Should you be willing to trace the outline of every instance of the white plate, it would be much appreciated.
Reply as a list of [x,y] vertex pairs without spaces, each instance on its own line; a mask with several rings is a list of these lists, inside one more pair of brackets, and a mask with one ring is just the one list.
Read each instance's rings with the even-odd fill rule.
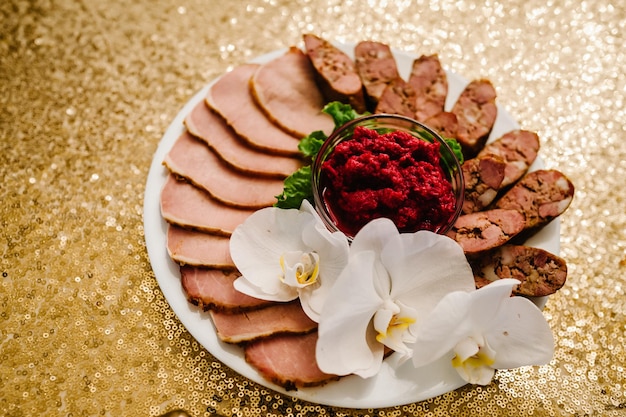
[[[463,386],[464,382],[450,366],[447,360],[436,362],[416,373],[410,361],[398,366],[396,355],[392,355],[384,361],[381,372],[376,376],[366,380],[353,375],[319,388],[310,388],[288,391],[267,381],[252,367],[245,362],[242,349],[236,346],[222,343],[217,336],[209,315],[188,302],[181,286],[178,266],[169,258],[166,248],[166,223],[160,214],[160,192],[167,178],[167,171],[162,164],[163,159],[183,130],[183,120],[193,107],[205,97],[210,84],[200,91],[182,108],[165,133],[154,156],[147,180],[144,203],[144,222],[146,245],[151,264],[160,287],[171,307],[192,336],[218,360],[246,378],[275,391],[307,401],[324,405],[352,408],[384,408],[416,402],[440,395]],[[559,223],[557,218],[528,241],[528,245],[540,247],[555,254],[559,254]],[[519,127],[514,119],[499,104],[498,114],[490,140]],[[454,73],[448,72],[449,91],[446,108],[450,108],[468,81]],[[406,79],[409,75],[412,63],[416,56],[394,50],[401,75]],[[253,62],[264,63],[284,53],[286,49],[276,51],[259,57]],[[354,44],[336,44],[352,57]],[[530,169],[537,169],[544,166],[539,158]]]

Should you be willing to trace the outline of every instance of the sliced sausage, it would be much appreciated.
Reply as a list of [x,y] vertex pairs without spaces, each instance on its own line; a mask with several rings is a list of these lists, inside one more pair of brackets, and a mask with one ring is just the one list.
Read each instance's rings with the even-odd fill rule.
[[276,201],[275,196],[280,194],[283,190],[283,180],[256,176],[246,175],[229,167],[206,145],[185,131],[177,140],[164,159],[165,166],[175,175],[186,179],[193,184],[203,189],[216,199],[227,205],[243,208],[261,208],[273,205]]
[[562,287],[566,281],[567,275],[567,266],[565,260],[560,257],[542,249],[528,246],[507,244],[496,249],[488,256],[481,257],[481,261],[472,265],[476,277],[477,287],[483,286],[494,280],[505,278],[515,278],[521,282],[513,291],[514,295],[530,296],[535,297],[546,296],[554,293]]
[[386,87],[390,82],[400,77],[396,62],[389,46],[383,43],[372,41],[361,41],[355,47],[355,66],[365,89],[368,109],[373,110],[376,106]]
[[415,105],[416,109],[414,117],[418,121],[423,122],[436,115],[444,111],[445,102],[448,92],[448,87],[447,76],[439,60],[438,55],[434,54],[429,56],[423,55],[413,62],[410,76],[408,81],[415,91],[416,97]]
[[503,159],[506,163],[504,178],[502,182],[502,188],[509,186],[522,178],[532,164],[536,160],[540,145],[539,136],[534,132],[518,129],[505,134],[496,140],[485,145],[485,147],[479,152],[478,156],[489,155],[496,155]]
[[525,229],[532,231],[545,225],[561,214],[569,207],[574,195],[574,187],[570,180],[562,173],[556,170],[537,170],[527,174],[496,202],[496,207],[502,209],[516,210],[525,217]]
[[232,271],[206,268],[188,265],[180,265],[181,284],[189,302],[201,308],[205,311],[212,310],[228,313],[239,313],[264,307],[270,305],[272,302],[255,298],[242,293],[238,291],[234,288],[233,283],[240,275],[237,271]]
[[474,254],[486,251],[502,245],[508,241],[523,230],[524,226],[524,216],[516,210],[493,209],[485,211],[462,215],[457,220],[447,235],[459,243],[466,254]]
[[263,110],[267,117],[287,132],[299,138],[305,137],[314,131],[320,130],[328,134],[334,129],[334,123],[332,117],[321,111],[326,103],[324,98],[315,81],[315,71],[308,57],[299,48],[291,47],[285,54],[260,66],[254,74],[250,82],[251,90],[256,101]]
[[210,110],[205,102],[199,102],[184,120],[185,125],[191,134],[205,143],[229,166],[244,173],[285,179],[304,164],[300,158],[274,154],[263,152],[247,144],[228,126],[223,118]]
[[327,102],[338,101],[343,103],[350,104],[354,110],[362,114],[366,109],[362,82],[358,74],[353,60],[345,53],[326,40],[312,34],[304,34],[303,37],[306,52],[317,73],[316,81]]
[[416,96],[415,91],[412,86],[401,78],[397,78],[389,83],[385,88],[378,102],[374,112],[377,113],[386,113],[402,115],[407,117],[414,118],[416,110]]
[[456,115],[453,113],[444,111],[436,114],[425,120],[423,123],[429,127],[434,130],[442,136],[446,138],[456,138],[458,131],[458,121]]
[[499,157],[495,155],[485,155],[485,156],[473,158],[466,161],[462,164],[462,173],[465,185],[465,190],[463,206],[463,213],[467,214],[483,210],[493,202],[502,186],[502,183],[505,175],[506,163]]
[[482,149],[493,127],[497,116],[496,97],[495,89],[490,81],[485,79],[471,81],[464,89],[451,110],[456,115],[458,122],[458,129],[456,138],[462,146],[464,155],[467,160],[473,157]]
[[252,76],[259,67],[259,64],[245,64],[236,67],[231,71],[223,75],[211,86],[205,101],[212,110],[221,116],[236,133],[251,146],[265,152],[284,155],[299,156],[298,144],[299,136],[290,135],[273,123],[256,103],[250,91],[249,83]]

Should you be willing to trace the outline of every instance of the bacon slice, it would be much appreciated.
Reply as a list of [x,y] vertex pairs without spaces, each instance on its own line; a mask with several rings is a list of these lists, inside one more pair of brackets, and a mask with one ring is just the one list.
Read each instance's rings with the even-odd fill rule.
[[271,206],[276,202],[275,196],[281,193],[283,189],[283,180],[246,175],[229,167],[206,145],[185,131],[177,140],[164,159],[164,163],[169,170],[177,176],[185,178],[190,182],[208,192],[211,196],[225,204],[237,207],[250,209]]
[[396,62],[389,46],[383,43],[372,41],[361,41],[355,47],[355,66],[365,88],[367,104],[370,109],[375,109],[385,89],[390,82],[400,77]]
[[254,212],[254,209],[241,209],[223,204],[213,198],[204,191],[185,181],[179,181],[170,173],[160,195],[161,214],[167,222],[186,228],[191,228],[206,232],[220,235],[229,236],[235,228]]
[[182,287],[186,294],[189,302],[200,307],[204,310],[213,310],[228,313],[239,313],[250,310],[261,308],[270,305],[272,302],[251,297],[238,291],[234,288],[233,283],[240,275],[237,271],[233,271],[205,268],[187,265],[181,265],[180,270]]
[[252,93],[257,103],[271,120],[287,132],[299,138],[309,135],[311,132],[320,130],[328,134],[334,129],[334,123],[331,117],[321,111],[326,104],[324,98],[315,81],[315,71],[308,57],[299,48],[291,47],[285,54],[260,66],[254,74],[250,83]]
[[465,88],[451,110],[456,116],[458,121],[458,131],[456,137],[461,145],[466,159],[469,159],[477,154],[483,147],[493,127],[497,115],[496,98],[496,93],[494,88],[490,81],[485,79],[471,81]]
[[317,74],[316,81],[327,102],[338,101],[345,103],[350,104],[354,110],[362,114],[366,109],[362,81],[357,73],[354,62],[349,56],[326,40],[312,34],[304,34],[303,36],[306,52]]
[[465,185],[465,192],[463,206],[463,213],[467,214],[482,210],[490,205],[495,199],[499,191],[502,187],[502,183],[505,175],[506,164],[504,160],[497,156],[488,154],[483,156],[470,159],[465,161],[461,167]]
[[501,186],[503,188],[512,184],[522,178],[532,164],[536,160],[540,145],[539,136],[534,132],[526,130],[514,130],[503,135],[495,141],[489,143],[479,152],[478,157],[486,155],[496,155],[504,160],[506,164],[504,176]]
[[493,209],[485,211],[462,215],[457,220],[448,235],[459,243],[466,254],[474,254],[486,251],[502,245],[509,241],[513,237],[522,231],[524,227],[524,216],[516,210]]
[[525,230],[532,231],[545,225],[561,214],[569,207],[574,195],[574,187],[570,180],[562,173],[556,170],[537,170],[527,174],[499,199],[496,204],[496,208],[517,210],[525,219]]
[[169,256],[176,262],[180,264],[211,267],[217,269],[234,270],[235,266],[230,255],[229,246],[229,238],[225,237],[186,229],[169,224],[167,232],[167,248]]
[[221,340],[228,343],[242,343],[273,335],[285,333],[307,333],[317,329],[317,324],[306,315],[298,301],[286,303],[273,303],[266,307],[236,314],[230,314],[212,311],[210,313],[218,335]]
[[439,60],[438,55],[434,54],[429,56],[423,55],[413,62],[411,73],[408,82],[412,87],[415,92],[416,98],[415,104],[416,110],[413,117],[420,122],[424,122],[430,118],[444,111],[445,102],[448,92],[448,87],[447,76]]
[[288,390],[321,385],[334,380],[339,380],[338,376],[324,373],[319,369],[315,357],[315,348],[318,336],[317,331],[303,335],[279,335],[251,343],[245,347],[245,360],[258,370],[264,378]]
[[302,166],[302,160],[297,158],[279,155],[274,155],[259,151],[245,144],[225,122],[223,118],[212,112],[205,102],[199,102],[185,119],[185,124],[188,130],[192,135],[206,143],[219,157],[231,167],[244,173],[284,179]]
[[539,248],[507,244],[496,249],[487,256],[481,257],[480,261],[473,261],[472,265],[475,275],[478,288],[498,279],[507,278],[514,278],[522,282],[513,291],[513,295],[529,296],[534,297],[547,296],[554,293],[562,287],[566,281],[567,275],[567,266],[565,260],[558,256]]
[[205,101],[212,110],[219,114],[236,133],[251,146],[262,151],[274,154],[293,156],[300,156],[297,146],[299,138],[289,134],[277,126],[268,119],[262,109],[257,105],[250,91],[250,80],[260,66],[259,64],[244,64],[237,67],[222,76],[210,88]]

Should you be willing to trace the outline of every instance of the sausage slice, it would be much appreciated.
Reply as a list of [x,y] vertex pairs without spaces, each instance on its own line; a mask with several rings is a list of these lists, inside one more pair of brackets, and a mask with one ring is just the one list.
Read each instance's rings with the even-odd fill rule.
[[516,210],[493,209],[485,211],[462,215],[457,220],[447,235],[457,241],[461,246],[466,254],[474,254],[487,251],[502,245],[523,230],[524,226],[524,216]]
[[400,77],[396,62],[389,46],[383,43],[371,41],[361,41],[355,47],[355,61],[356,69],[362,81],[366,93],[367,107],[374,110],[387,85],[392,81]]

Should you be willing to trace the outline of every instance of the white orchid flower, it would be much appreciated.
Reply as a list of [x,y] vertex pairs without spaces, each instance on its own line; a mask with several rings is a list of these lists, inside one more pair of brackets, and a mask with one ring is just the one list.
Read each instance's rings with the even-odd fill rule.
[[486,385],[491,381],[496,369],[509,369],[527,365],[541,365],[550,362],[554,352],[554,342],[552,332],[541,311],[528,299],[521,297],[511,297],[512,288],[520,282],[514,279],[501,279],[473,292],[454,292],[444,297],[419,328],[416,342],[412,345],[414,366],[420,367],[449,354],[452,365],[463,379],[472,384]]
[[266,300],[281,302],[292,301],[299,297],[305,313],[313,320],[317,322],[326,298],[339,273],[347,263],[349,246],[346,236],[340,232],[330,233],[309,202],[304,200],[300,210],[269,207],[255,212],[235,229],[230,239],[230,255],[242,276],[235,281],[234,285],[237,290],[250,296]]
[[391,220],[380,218],[372,221],[362,228],[352,242],[348,264],[339,277],[326,301],[319,323],[316,356],[319,368],[325,372],[338,375],[357,374],[364,378],[375,375],[381,366],[386,348],[393,350],[405,360],[411,356],[411,349],[406,345],[416,340],[413,330],[445,294],[454,291],[471,291],[475,289],[472,271],[460,246],[450,238],[426,231],[401,235]]

